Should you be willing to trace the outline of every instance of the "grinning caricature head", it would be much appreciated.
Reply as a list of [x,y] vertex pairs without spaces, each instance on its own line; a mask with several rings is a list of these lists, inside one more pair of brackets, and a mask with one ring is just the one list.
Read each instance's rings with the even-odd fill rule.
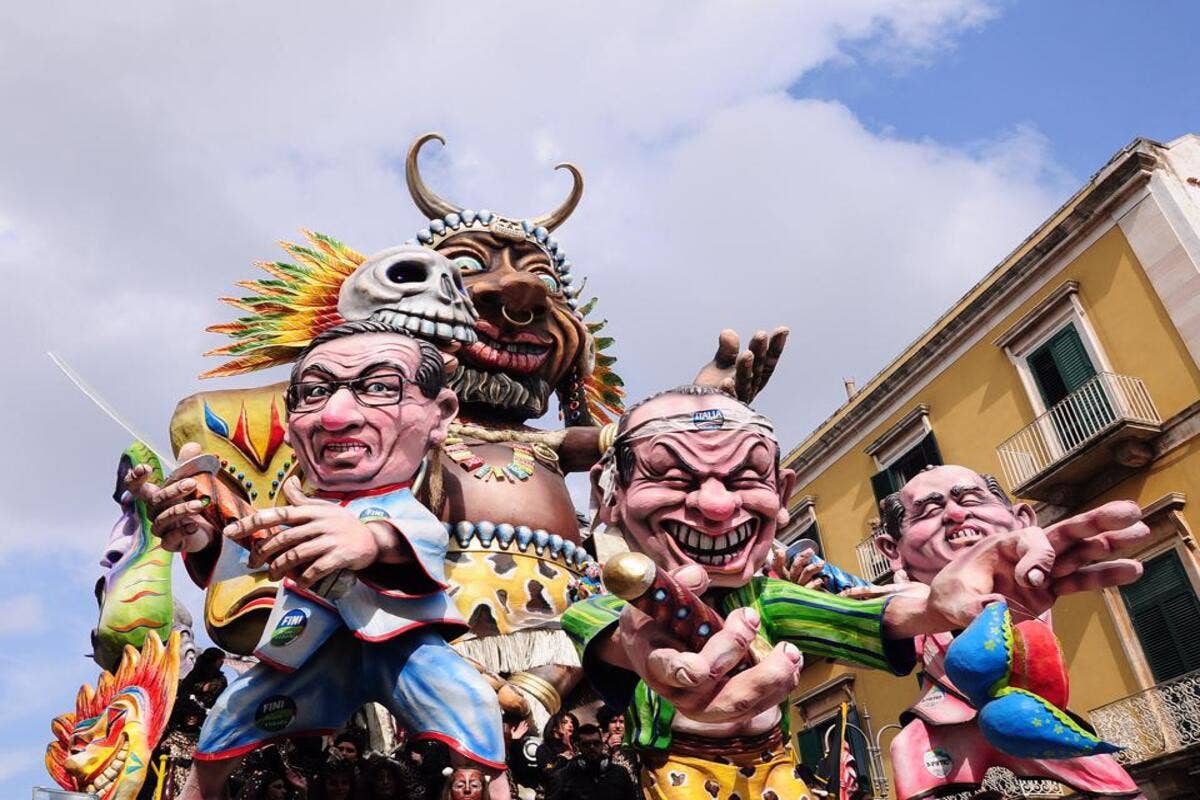
[[444,441],[458,406],[454,393],[444,387],[444,365],[440,353],[432,346],[382,322],[358,321],[334,327],[314,339],[295,364],[286,394],[289,413],[287,437],[307,478],[321,491],[353,491],[412,480],[429,448]]
[[659,566],[672,569],[691,564],[703,566],[714,587],[742,587],[763,568],[777,529],[788,522],[785,500],[794,484],[794,472],[779,467],[779,447],[770,422],[737,400],[709,387],[684,386],[652,397],[633,407],[622,418],[614,447],[592,472],[593,486],[601,494],[601,521],[621,528],[630,547],[649,556]]
[[483,418],[522,420],[539,417],[546,411],[550,392],[557,389],[569,424],[581,424],[589,415],[582,392],[582,380],[593,372],[595,356],[592,333],[583,321],[570,263],[550,233],[567,219],[582,197],[583,178],[574,164],[557,165],[570,171],[574,180],[571,194],[557,210],[530,220],[515,220],[486,211],[466,210],[439,197],[423,182],[416,160],[421,147],[430,140],[444,141],[439,134],[426,134],[417,139],[408,153],[407,181],[416,206],[431,219],[428,227],[419,232],[416,240],[456,263],[478,316],[475,328],[477,339],[456,353],[460,363],[449,381],[467,412]]
[[77,694],[75,711],[55,718],[50,725],[56,739],[48,745],[45,756],[46,768],[59,785],[71,791],[95,794],[103,800],[133,800],[149,774],[151,754],[163,732],[174,701],[178,681],[179,635],[171,634],[165,647],[154,632],[150,632],[140,652],[128,645],[116,671],[102,673],[95,690],[85,684]]
[[880,503],[884,532],[876,538],[876,545],[889,560],[894,571],[904,570],[911,580],[928,584],[940,570],[976,543],[991,535],[1036,525],[1036,517],[1032,507],[1024,503],[1013,504],[993,476],[976,472],[961,466],[947,465],[928,468],[911,479],[900,491],[887,496]]

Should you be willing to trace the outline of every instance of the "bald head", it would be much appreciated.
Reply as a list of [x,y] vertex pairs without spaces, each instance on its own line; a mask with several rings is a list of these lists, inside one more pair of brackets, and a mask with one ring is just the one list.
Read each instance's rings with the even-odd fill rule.
[[911,579],[927,583],[945,566],[961,553],[989,536],[1034,525],[1036,521],[1032,508],[1026,504],[1013,504],[994,477],[958,465],[946,465],[927,469],[911,479],[900,491],[886,497],[880,504],[884,533],[876,539],[877,546],[890,560],[893,570],[904,570]]

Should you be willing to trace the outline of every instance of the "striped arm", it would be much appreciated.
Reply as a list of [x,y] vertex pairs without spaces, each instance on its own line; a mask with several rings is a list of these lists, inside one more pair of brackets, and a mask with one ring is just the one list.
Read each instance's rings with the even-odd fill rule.
[[772,642],[789,641],[805,652],[899,674],[908,674],[915,664],[915,652],[911,640],[886,640],[883,629],[883,613],[889,598],[855,600],[805,588],[785,581],[768,578],[757,578],[726,596],[722,604],[726,614],[739,607],[754,606],[760,612],[764,631]]
[[609,633],[618,622],[626,603],[614,595],[605,594],[590,597],[572,604],[561,617],[560,624],[576,648],[587,680],[606,703],[615,708],[625,708],[629,701],[639,680],[635,673],[601,662],[594,652],[593,644]]

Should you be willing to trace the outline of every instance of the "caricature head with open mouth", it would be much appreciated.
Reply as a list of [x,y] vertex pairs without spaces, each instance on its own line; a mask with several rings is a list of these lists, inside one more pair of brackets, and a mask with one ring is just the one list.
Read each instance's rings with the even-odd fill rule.
[[989,536],[1036,525],[1036,516],[1032,507],[1024,503],[1013,503],[993,476],[976,472],[960,465],[946,465],[926,468],[911,479],[899,491],[884,498],[880,505],[884,530],[875,540],[877,548],[888,558],[893,570],[904,570],[908,578],[928,584],[938,572],[952,561]]
[[670,570],[695,563],[705,569],[713,587],[741,587],[763,568],[777,529],[789,521],[785,501],[795,480],[793,471],[779,468],[779,446],[769,421],[732,397],[707,387],[685,386],[654,396],[630,409],[622,418],[614,447],[603,463],[593,470],[593,483],[602,494],[601,520],[622,530],[631,549],[646,554],[659,566]]

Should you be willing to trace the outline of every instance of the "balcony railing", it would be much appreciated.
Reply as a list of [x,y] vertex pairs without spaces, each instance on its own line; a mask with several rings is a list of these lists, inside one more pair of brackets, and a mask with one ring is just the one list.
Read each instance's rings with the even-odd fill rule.
[[1125,422],[1159,425],[1161,418],[1142,380],[1134,377],[1104,372],[1096,375],[998,447],[998,455],[1010,486],[1015,490],[1057,463],[1082,450],[1105,433]]
[[[991,794],[985,796],[996,796],[1011,800],[1015,798],[1051,798],[1062,797],[1071,792],[1069,788],[1052,780],[1018,778],[1013,772],[1001,767],[991,767],[986,773],[980,789]],[[943,800],[973,800],[980,795],[980,790],[974,789],[946,796]]]
[[891,572],[891,567],[887,559],[875,546],[874,538],[878,535],[874,532],[856,546],[856,554],[860,567],[860,575],[870,581],[875,582]]
[[1098,734],[1107,741],[1126,748],[1114,755],[1123,764],[1134,764],[1200,744],[1200,671],[1194,671],[1178,678],[1157,685],[1149,689],[1093,710],[1090,715]]

